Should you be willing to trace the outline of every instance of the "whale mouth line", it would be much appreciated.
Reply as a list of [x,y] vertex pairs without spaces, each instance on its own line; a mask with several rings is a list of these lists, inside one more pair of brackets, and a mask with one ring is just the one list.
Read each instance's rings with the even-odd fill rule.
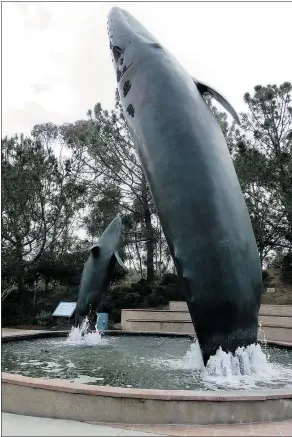
[[120,80],[122,79],[125,74],[126,74],[133,64],[133,61],[121,75]]

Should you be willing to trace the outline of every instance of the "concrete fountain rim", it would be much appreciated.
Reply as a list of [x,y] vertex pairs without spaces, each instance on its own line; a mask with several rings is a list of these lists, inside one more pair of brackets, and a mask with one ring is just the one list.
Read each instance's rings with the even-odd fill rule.
[[[256,390],[240,390],[236,391],[226,390],[209,391],[146,389],[126,388],[115,386],[96,386],[80,383],[71,382],[61,379],[59,380],[29,377],[17,374],[2,372],[2,383],[5,383],[39,389],[96,396],[123,398],[141,399],[185,401],[224,402],[249,401],[263,401],[275,399],[292,399],[292,389],[270,389],[259,392]],[[63,337],[67,335],[69,331],[44,331],[35,333],[13,335],[8,335],[2,338],[2,342],[12,342],[22,340],[33,340],[39,338],[46,338]],[[148,332],[138,332],[116,331],[105,331],[105,335],[149,335],[175,337],[189,337],[194,338],[193,334],[162,333]],[[287,346],[283,343],[282,346]]]
[[170,390],[148,389],[122,388],[124,387],[95,386],[79,383],[74,383],[63,380],[56,380],[30,377],[2,372],[2,383],[5,383],[39,389],[70,393],[97,396],[121,398],[144,399],[171,401],[192,401],[215,402],[257,401],[264,401],[278,399],[292,399],[292,389],[272,389],[260,392],[251,389],[248,393],[242,390],[235,393],[231,391],[223,391],[210,392],[186,390]]

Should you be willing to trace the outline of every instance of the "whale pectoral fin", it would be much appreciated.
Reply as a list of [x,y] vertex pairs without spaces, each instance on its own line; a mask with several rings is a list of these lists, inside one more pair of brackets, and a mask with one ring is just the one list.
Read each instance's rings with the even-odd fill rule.
[[237,113],[231,105],[226,99],[226,98],[222,96],[219,92],[215,90],[208,85],[204,83],[200,82],[193,78],[193,80],[201,94],[208,93],[222,105],[233,117],[240,126],[240,120]]
[[126,270],[126,266],[124,264],[117,251],[115,251],[114,254],[118,263],[122,268]]
[[96,258],[99,256],[100,252],[100,247],[97,245],[95,245],[91,247],[90,250],[93,256]]

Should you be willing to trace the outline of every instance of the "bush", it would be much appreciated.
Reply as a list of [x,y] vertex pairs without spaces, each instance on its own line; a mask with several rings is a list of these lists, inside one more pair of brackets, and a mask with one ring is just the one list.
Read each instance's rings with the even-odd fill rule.
[[35,320],[36,313],[33,308],[33,295],[30,290],[27,288],[21,291],[16,290],[9,294],[6,298],[1,304],[2,326],[13,326],[25,324],[36,324],[36,318]]
[[130,275],[110,287],[108,293],[103,297],[100,305],[97,311],[109,313],[111,323],[115,323],[120,322],[121,314],[121,309],[128,309],[151,308],[164,306],[168,304],[170,300],[184,300],[179,287],[179,281],[177,276],[171,273],[163,275],[162,279],[151,284],[148,284],[144,278],[140,279],[136,276]]
[[262,278],[264,286],[268,286],[266,285],[268,284],[270,279],[269,272],[267,270],[263,270],[262,273]]
[[52,317],[51,312],[43,310],[41,312],[37,314],[36,319],[37,319],[37,323],[41,326],[50,326],[52,323]]
[[153,293],[149,295],[145,298],[145,307],[158,307],[163,305],[164,304],[164,300],[162,296],[158,294]]
[[283,259],[281,273],[281,278],[284,283],[292,285],[292,252],[290,252],[286,254]]
[[173,284],[178,285],[179,283],[179,279],[177,275],[173,273],[167,273],[163,275],[160,282],[161,285],[165,285]]
[[115,286],[120,287],[124,287],[128,288],[132,286],[134,283],[134,285],[138,283],[139,281],[143,281],[138,274],[130,273],[127,274],[123,277],[125,278],[120,279],[118,283],[115,283]]

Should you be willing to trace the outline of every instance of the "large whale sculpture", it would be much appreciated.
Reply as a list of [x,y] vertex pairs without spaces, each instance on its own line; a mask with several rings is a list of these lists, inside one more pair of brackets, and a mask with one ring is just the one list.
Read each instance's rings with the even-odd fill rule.
[[119,215],[108,225],[96,244],[91,247],[89,256],[84,266],[79,288],[77,304],[75,314],[75,320],[77,325],[80,317],[89,316],[89,319],[92,324],[97,308],[103,295],[107,292],[108,287],[117,261],[124,269],[125,267],[117,251],[120,242],[122,229],[122,221]]
[[165,236],[179,276],[205,364],[221,345],[223,350],[233,352],[240,346],[246,346],[257,341],[258,315],[262,290],[261,264],[247,208],[225,140],[217,121],[204,101],[201,94],[206,91],[219,100],[237,119],[235,111],[219,93],[207,85],[193,79],[167,50],[131,15],[115,6],[108,15],[108,32],[121,102],[127,122],[152,194]]

